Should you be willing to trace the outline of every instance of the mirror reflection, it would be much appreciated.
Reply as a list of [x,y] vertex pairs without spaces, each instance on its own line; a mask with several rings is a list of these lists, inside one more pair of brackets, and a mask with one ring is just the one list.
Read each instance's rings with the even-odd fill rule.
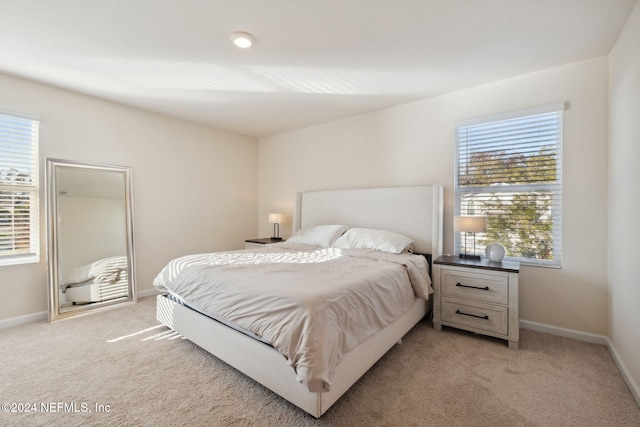
[[50,291],[50,320],[82,313],[92,309],[107,307],[116,304],[135,301],[134,286],[132,220],[130,198],[130,170],[126,167],[94,165],[47,159],[48,191],[48,204],[50,256],[49,263]]

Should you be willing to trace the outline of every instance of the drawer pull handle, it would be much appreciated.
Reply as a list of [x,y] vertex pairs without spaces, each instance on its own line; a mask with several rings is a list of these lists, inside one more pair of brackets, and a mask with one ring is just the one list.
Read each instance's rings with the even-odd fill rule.
[[482,316],[473,314],[465,313],[457,309],[455,313],[458,314],[473,317],[480,318],[485,320],[489,320],[489,316],[487,315]]
[[489,289],[489,287],[487,286],[483,287],[479,287],[467,285],[464,285],[458,282],[455,286],[458,287],[462,287],[475,289],[488,291]]

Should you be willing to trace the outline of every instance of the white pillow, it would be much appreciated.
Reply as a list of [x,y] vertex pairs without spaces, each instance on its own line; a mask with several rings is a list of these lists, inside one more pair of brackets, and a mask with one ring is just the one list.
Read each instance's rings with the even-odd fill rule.
[[388,231],[383,230],[360,228],[351,228],[333,243],[333,247],[344,249],[371,249],[398,254],[412,250],[413,240],[406,236]]
[[319,226],[307,227],[299,230],[286,240],[289,243],[295,243],[326,247],[330,247],[335,240],[339,237],[347,230],[347,226],[343,225],[321,225]]

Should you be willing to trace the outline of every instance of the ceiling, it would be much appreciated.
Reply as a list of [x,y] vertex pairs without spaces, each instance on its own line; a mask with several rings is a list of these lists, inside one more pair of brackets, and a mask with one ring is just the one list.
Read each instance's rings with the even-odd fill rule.
[[[257,138],[363,113],[573,62],[609,54],[637,0],[52,0],[0,0],[0,72],[36,81],[174,117]],[[235,31],[251,32],[258,42],[249,50],[238,49],[229,42],[229,35]]]

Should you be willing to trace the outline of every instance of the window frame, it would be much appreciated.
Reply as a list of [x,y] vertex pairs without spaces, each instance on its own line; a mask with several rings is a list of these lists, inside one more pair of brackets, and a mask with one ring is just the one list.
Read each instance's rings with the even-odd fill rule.
[[[29,246],[25,253],[16,253],[16,237],[9,237],[6,242],[13,246],[5,250],[10,254],[0,254],[0,267],[5,266],[40,262],[40,194],[39,139],[40,117],[31,114],[20,112],[0,109],[0,157],[0,172],[5,173],[13,169],[22,173],[27,173],[30,181],[27,185],[14,182],[2,181],[0,174],[0,192],[13,193],[13,197],[29,195],[28,233],[29,237]],[[12,136],[21,125],[27,131],[18,136]],[[15,228],[16,212],[10,215],[11,226]],[[3,135],[1,131],[8,131]],[[16,154],[21,150],[22,154]]]
[[[454,212],[456,216],[461,215],[463,196],[467,194],[523,194],[537,191],[542,192],[552,192],[550,215],[553,220],[552,230],[553,242],[553,259],[541,259],[512,256],[505,256],[505,260],[521,262],[520,264],[554,268],[562,268],[562,162],[564,109],[564,103],[556,103],[538,107],[460,121],[455,124],[454,193]],[[496,187],[491,185],[474,187],[460,186],[460,177],[459,170],[461,159],[461,142],[460,129],[465,128],[484,125],[517,119],[523,119],[550,113],[558,114],[559,127],[556,137],[556,149],[555,153],[556,159],[556,183],[540,183],[518,184],[501,187],[502,191],[496,191]],[[462,247],[463,233],[454,231],[454,246],[456,253],[460,253]]]

